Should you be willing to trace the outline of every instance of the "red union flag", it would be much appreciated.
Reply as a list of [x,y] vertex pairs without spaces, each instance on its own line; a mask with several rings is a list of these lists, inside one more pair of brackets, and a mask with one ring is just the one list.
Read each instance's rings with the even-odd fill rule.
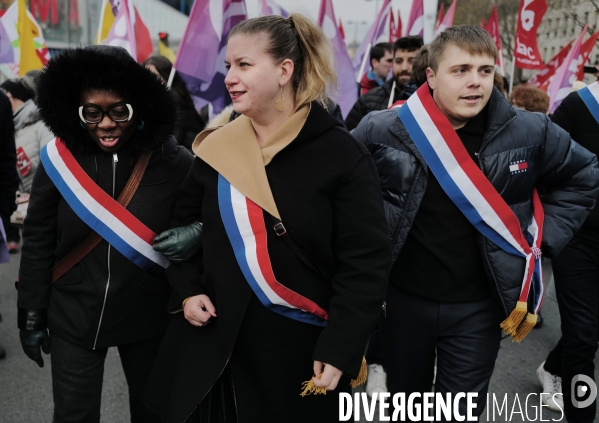
[[497,64],[503,73],[503,63],[502,50],[501,39],[499,31],[499,24],[498,19],[497,8],[494,4],[492,14],[486,23],[483,18],[482,26],[491,36],[496,45],[498,53]]
[[515,64],[518,68],[525,69],[538,69],[543,67],[543,62],[538,48],[537,39],[537,30],[543,16],[547,9],[547,4],[546,0],[521,0],[518,16],[518,21],[514,56]]
[[588,61],[590,55],[599,37],[599,31],[592,35],[589,39],[582,44],[579,55],[578,62],[578,69],[576,75],[576,79],[581,81],[584,77],[584,66]]

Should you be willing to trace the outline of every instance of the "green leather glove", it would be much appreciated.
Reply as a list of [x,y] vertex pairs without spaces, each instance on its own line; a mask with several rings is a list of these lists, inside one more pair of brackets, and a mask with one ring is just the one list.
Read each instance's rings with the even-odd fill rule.
[[50,352],[50,338],[47,329],[31,330],[20,329],[20,339],[23,350],[29,358],[37,363],[40,368],[44,366],[44,362],[41,353],[40,346],[44,353],[49,354]]
[[162,253],[170,262],[177,263],[188,261],[197,256],[201,250],[202,246],[202,226],[199,222],[195,222],[189,225],[170,229],[163,232],[155,237],[153,248],[154,250]]

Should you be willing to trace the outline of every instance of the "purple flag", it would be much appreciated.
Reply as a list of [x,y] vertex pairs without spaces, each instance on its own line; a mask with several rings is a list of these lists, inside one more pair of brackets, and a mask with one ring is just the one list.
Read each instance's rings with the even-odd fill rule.
[[578,65],[578,60],[574,60],[574,58],[578,59],[581,44],[589,24],[586,24],[581,34],[561,65],[557,70],[552,80],[548,90],[550,101],[549,113],[552,114],[561,103],[566,96],[572,91],[572,87],[576,76]]
[[357,100],[358,95],[356,83],[354,79],[354,73],[351,60],[340,32],[334,12],[332,0],[321,0],[319,12],[318,23],[326,36],[332,44],[333,54],[335,61],[335,69],[338,80],[338,95],[337,102],[341,109],[343,117],[345,118]]
[[226,47],[228,34],[235,25],[248,18],[244,0],[196,0],[193,5],[183,37],[179,47],[177,57],[173,67],[177,70],[185,82],[190,92],[195,98],[196,107],[201,107],[206,104],[211,103],[213,107],[213,113],[218,113],[229,104],[231,100],[224,83],[226,73],[225,62]]
[[0,22],[0,63],[11,63],[15,62],[14,54],[12,45],[8,35],[1,21]]
[[413,0],[409,17],[407,28],[407,35],[417,35],[424,36],[424,9],[423,0]]
[[366,63],[369,57],[370,49],[383,34],[385,30],[388,17],[391,7],[391,0],[385,0],[381,9],[378,14],[376,19],[362,42],[358,48],[353,59],[353,67],[355,76],[355,80],[359,83],[362,75],[366,70]]
[[5,231],[4,229],[2,220],[0,218],[0,263],[6,263],[10,261],[9,254],[7,244]]
[[113,25],[106,39],[105,43],[106,45],[122,47],[126,49],[133,58],[137,60],[137,46],[135,37],[135,33],[130,16],[130,7],[127,0],[123,0],[119,3],[125,6],[121,7],[115,18]]
[[260,0],[260,16],[277,15],[287,18],[290,15],[287,11],[278,5],[272,0]]

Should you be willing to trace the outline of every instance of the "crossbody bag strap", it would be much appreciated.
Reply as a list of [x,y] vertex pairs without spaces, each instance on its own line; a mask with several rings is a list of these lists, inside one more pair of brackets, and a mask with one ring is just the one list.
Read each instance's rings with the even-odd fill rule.
[[[87,238],[62,259],[52,268],[52,284],[56,281],[75,265],[79,262],[94,248],[100,243],[102,237],[93,231]],[[137,161],[133,171],[128,180],[126,185],[116,201],[126,209],[137,189],[144,174],[151,157],[151,153],[144,153]]]
[[281,220],[272,215],[268,214],[273,224],[273,228],[275,232],[287,245],[303,263],[307,265],[311,269],[320,275],[325,277],[329,277],[325,271],[319,266],[316,263],[310,256],[295,243],[287,231]]

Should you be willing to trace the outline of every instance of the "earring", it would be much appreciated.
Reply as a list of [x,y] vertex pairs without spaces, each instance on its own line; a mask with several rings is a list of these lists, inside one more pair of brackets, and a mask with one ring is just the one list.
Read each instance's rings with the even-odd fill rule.
[[79,123],[82,129],[87,129],[85,124],[80,119]]
[[285,111],[288,105],[284,98],[283,97],[283,86],[280,86],[280,99],[276,101],[276,109],[279,111]]
[[140,124],[137,125],[137,129],[141,130],[142,129],[145,127],[145,122],[142,120]]

